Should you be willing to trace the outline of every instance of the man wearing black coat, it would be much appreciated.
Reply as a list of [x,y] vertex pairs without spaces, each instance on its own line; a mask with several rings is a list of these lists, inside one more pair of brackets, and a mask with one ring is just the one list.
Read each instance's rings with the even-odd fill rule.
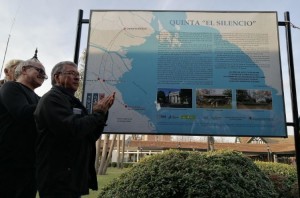
[[107,118],[108,110],[112,105],[114,101],[114,94],[103,98],[93,105],[93,113],[89,115],[86,109],[78,99],[74,95],[78,88],[80,77],[75,63],[68,61],[64,61],[55,65],[51,73],[51,78],[53,87],[40,100],[34,114],[38,132],[36,151],[37,159],[37,181],[39,194],[41,198],[56,197],[72,198],[81,196],[89,193],[89,188],[97,191],[97,185],[96,172],[94,166],[95,154],[96,152],[95,143],[103,131]]
[[22,62],[15,68],[15,73],[16,81],[11,80],[6,82],[0,89],[0,198],[35,198],[37,190],[35,175],[35,142],[37,134],[33,114],[40,98],[34,91],[37,88],[41,86],[47,77],[44,66],[38,61],[36,53],[33,58]]

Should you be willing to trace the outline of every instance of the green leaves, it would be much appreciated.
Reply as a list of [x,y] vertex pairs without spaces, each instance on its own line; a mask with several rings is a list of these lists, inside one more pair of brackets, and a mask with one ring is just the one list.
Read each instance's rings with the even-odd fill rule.
[[107,197],[134,198],[152,197],[159,198],[192,198],[196,197],[207,198],[220,197],[224,198],[229,197],[255,197],[264,198],[277,197],[277,193],[269,179],[249,158],[238,152],[228,150],[209,152],[205,153],[171,150],[144,159],[138,163],[102,191],[100,193],[99,197],[103,198]]
[[262,162],[256,161],[255,163],[270,179],[273,183],[277,192],[278,192],[279,196],[279,197],[286,198],[298,197],[298,191],[297,174],[296,167],[291,165],[279,163],[266,162]]

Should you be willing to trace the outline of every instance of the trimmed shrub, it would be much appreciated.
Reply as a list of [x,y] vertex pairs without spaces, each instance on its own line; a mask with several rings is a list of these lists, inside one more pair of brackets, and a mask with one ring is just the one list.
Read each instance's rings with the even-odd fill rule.
[[294,198],[299,198],[299,191],[298,182],[296,182],[292,185],[291,190],[291,196]]
[[130,168],[135,164],[133,163],[123,163],[123,167],[126,168]]
[[117,167],[117,162],[111,162],[110,165],[110,167]]
[[298,197],[297,175],[297,171],[295,166],[290,165],[286,164],[269,162],[264,162],[256,161],[255,163],[270,179],[273,183],[277,192],[278,192],[280,198],[289,198]]
[[272,183],[266,175],[248,158],[238,152],[225,150],[205,153],[196,152],[180,151],[171,150],[160,154],[145,158],[135,165],[128,171],[102,189],[100,193],[99,197],[104,198],[146,198],[150,197],[161,198],[177,198],[197,197],[206,198],[247,197],[264,198],[277,197],[277,194]]
[[[123,167],[125,168],[129,168],[133,166],[134,163],[123,163]],[[109,167],[113,167],[113,168],[117,167],[117,162],[111,162],[109,165]]]

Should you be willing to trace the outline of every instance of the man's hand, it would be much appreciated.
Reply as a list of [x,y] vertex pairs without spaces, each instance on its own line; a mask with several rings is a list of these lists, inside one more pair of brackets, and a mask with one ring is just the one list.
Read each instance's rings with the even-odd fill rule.
[[113,105],[115,98],[115,91],[113,94],[103,98],[99,100],[95,103],[94,103],[93,107],[93,111],[96,112],[101,112],[101,111],[105,113],[107,112],[109,108]]

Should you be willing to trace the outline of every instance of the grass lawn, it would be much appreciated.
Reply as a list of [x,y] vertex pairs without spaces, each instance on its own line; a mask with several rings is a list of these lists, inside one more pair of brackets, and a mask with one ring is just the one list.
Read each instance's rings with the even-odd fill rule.
[[103,187],[115,178],[119,176],[128,169],[126,168],[121,169],[115,168],[108,168],[107,170],[107,174],[105,175],[97,175],[98,181],[98,191],[94,191],[90,190],[90,194],[85,196],[82,196],[82,198],[97,198],[100,190]]

